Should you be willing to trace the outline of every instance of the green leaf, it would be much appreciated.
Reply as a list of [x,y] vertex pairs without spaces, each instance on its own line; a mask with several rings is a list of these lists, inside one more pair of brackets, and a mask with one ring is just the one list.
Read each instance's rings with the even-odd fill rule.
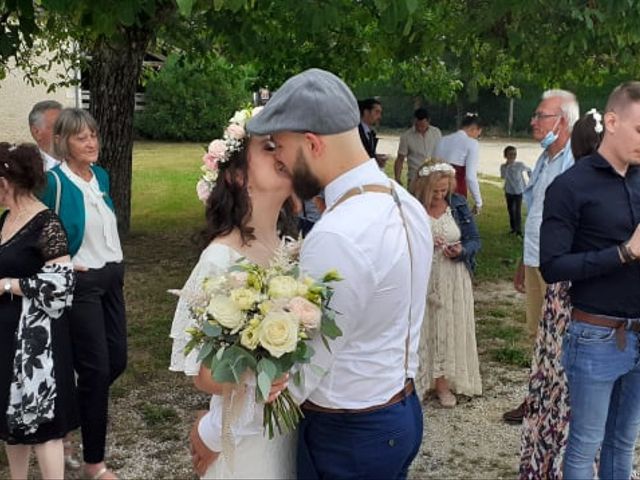
[[178,5],[178,10],[180,10],[180,13],[186,17],[190,16],[193,9],[193,4],[196,3],[195,0],[175,0]]
[[205,342],[199,353],[197,357],[197,361],[200,362],[204,360],[212,351],[213,349],[213,345],[209,342]]
[[237,383],[236,378],[232,370],[231,366],[227,360],[222,360],[217,364],[215,369],[213,373],[213,377],[215,381],[222,383]]
[[409,14],[412,14],[417,10],[418,6],[418,0],[405,0],[406,4],[406,7]]
[[322,319],[321,326],[321,333],[331,339],[334,339],[342,335],[342,331],[337,325],[333,316],[324,314]]
[[272,381],[268,374],[264,371],[261,371],[258,375],[257,380],[258,386],[258,390],[260,394],[260,398],[262,401],[266,401],[269,395],[271,387]]
[[257,370],[258,374],[265,373],[269,378],[272,382],[276,377],[278,373],[278,368],[272,360],[268,358],[262,358],[257,365]]
[[293,378],[294,385],[299,386],[302,384],[303,377],[302,370],[299,370],[294,373],[292,378]]
[[211,322],[204,322],[203,328],[203,332],[209,337],[218,337],[222,333],[222,329],[220,325],[209,323]]

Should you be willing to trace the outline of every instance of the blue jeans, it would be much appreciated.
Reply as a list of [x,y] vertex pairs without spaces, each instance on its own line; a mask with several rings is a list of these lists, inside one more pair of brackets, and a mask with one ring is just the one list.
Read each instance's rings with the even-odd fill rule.
[[625,330],[626,346],[623,351],[618,348],[614,329],[572,321],[563,340],[563,363],[568,379],[571,413],[568,441],[564,459],[563,476],[565,480],[592,479],[594,475],[593,465],[599,448],[601,448],[599,473],[600,480],[615,479],[629,479],[632,470],[633,450],[640,426],[640,359],[638,334]]
[[298,430],[297,471],[297,479],[378,479],[397,480],[406,479],[409,467],[419,450],[422,439],[423,427],[422,409],[415,392],[403,400],[393,405],[371,413],[355,414],[320,413],[306,410]]

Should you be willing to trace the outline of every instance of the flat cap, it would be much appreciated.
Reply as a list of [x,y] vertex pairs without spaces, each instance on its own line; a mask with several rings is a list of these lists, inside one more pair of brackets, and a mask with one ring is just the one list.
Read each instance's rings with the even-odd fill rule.
[[248,122],[246,128],[251,134],[263,135],[286,131],[301,132],[310,132],[322,135],[330,135],[344,132],[354,128],[360,123],[360,115],[357,100],[347,85],[335,75],[327,71],[313,68],[305,71],[288,79],[276,92],[260,113]]

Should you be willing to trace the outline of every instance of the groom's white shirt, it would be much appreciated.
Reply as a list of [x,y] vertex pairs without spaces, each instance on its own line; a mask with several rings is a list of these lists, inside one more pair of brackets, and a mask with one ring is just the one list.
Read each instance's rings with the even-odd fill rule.
[[407,222],[413,257],[413,269],[410,264],[406,237],[399,211],[391,195],[384,193],[365,193],[351,198],[330,211],[343,194],[354,187],[370,184],[389,186],[391,180],[380,171],[375,161],[371,160],[339,176],[325,188],[326,212],[304,241],[301,256],[301,269],[317,279],[330,269],[337,269],[344,280],[334,284],[335,292],[330,305],[339,313],[335,318],[344,335],[330,342],[330,353],[317,337],[312,342],[315,353],[310,363],[321,368],[323,373],[307,365],[301,367],[304,381],[299,387],[290,382],[289,387],[296,401],[309,400],[318,405],[328,408],[360,409],[385,403],[405,385],[405,343],[409,326],[409,308],[411,303],[411,328],[408,377],[413,378],[417,372],[419,335],[423,319],[433,251],[433,241],[425,208],[403,188],[395,184]]

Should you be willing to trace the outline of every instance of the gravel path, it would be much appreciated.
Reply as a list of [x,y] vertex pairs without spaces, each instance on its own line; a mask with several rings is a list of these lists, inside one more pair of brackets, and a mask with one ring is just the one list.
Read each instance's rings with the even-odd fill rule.
[[[441,409],[435,400],[427,401],[424,410],[425,432],[421,451],[414,463],[410,478],[425,479],[514,478],[518,463],[519,427],[506,425],[500,419],[502,412],[518,404],[522,400],[527,370],[506,366],[482,358],[481,364],[484,392],[483,396],[469,400],[462,399],[455,409]],[[132,373],[127,381],[116,384],[112,393],[110,433],[108,439],[108,463],[122,479],[196,478],[191,469],[187,438],[195,410],[206,408],[208,401],[206,396],[195,391],[188,380],[181,375],[166,371],[154,373],[152,378]],[[492,302],[512,303],[522,301],[504,284],[479,285],[475,294],[479,303],[493,298]],[[0,478],[9,477],[5,461],[0,462]],[[79,478],[78,472],[69,472],[68,478]],[[38,478],[37,468],[33,467],[31,478]],[[134,359],[130,368],[136,368]]]

